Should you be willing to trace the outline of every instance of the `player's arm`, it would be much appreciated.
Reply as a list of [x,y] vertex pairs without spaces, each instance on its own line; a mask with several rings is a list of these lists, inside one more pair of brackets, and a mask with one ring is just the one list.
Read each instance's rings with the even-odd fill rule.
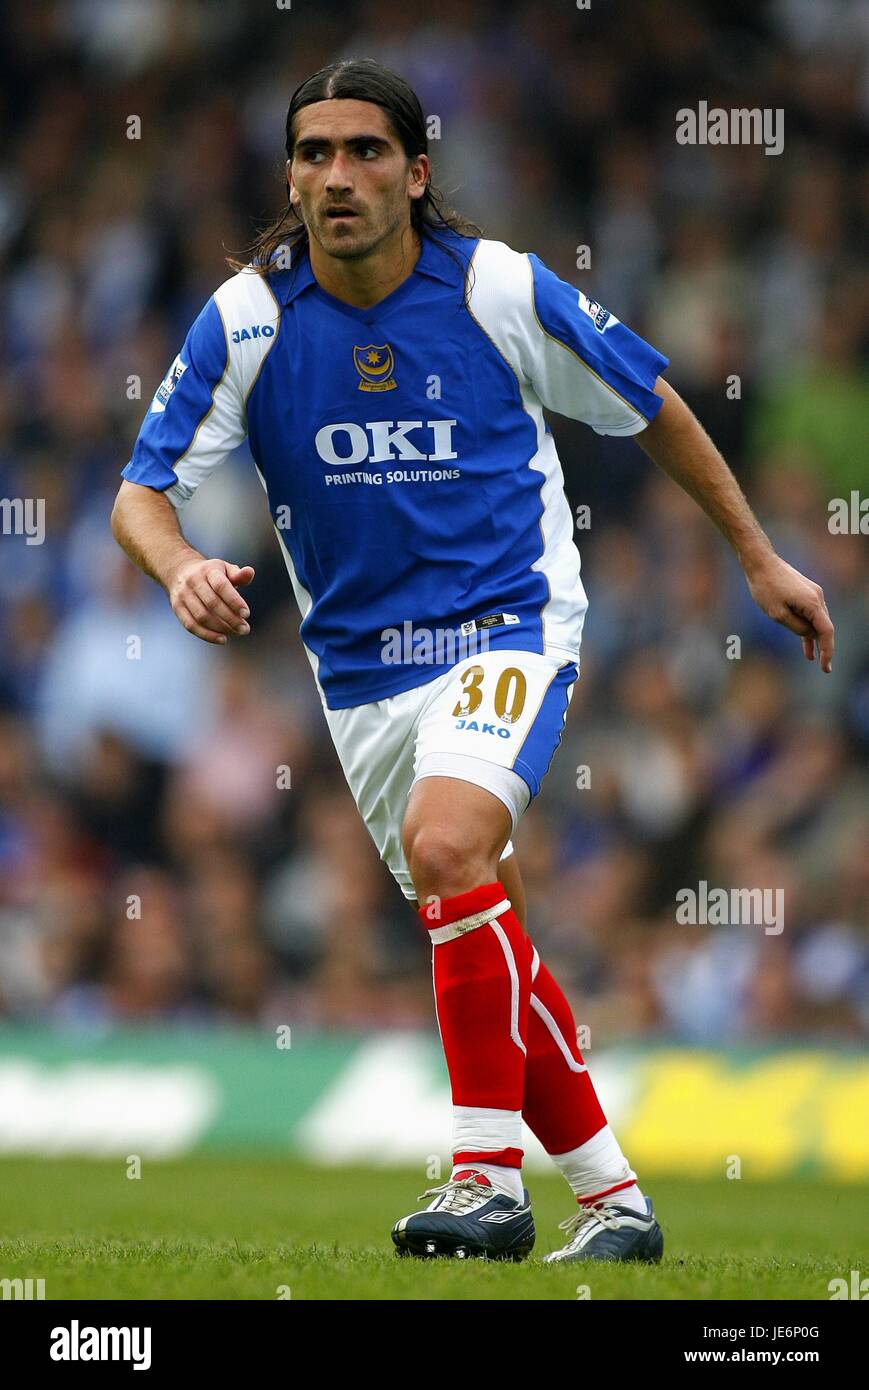
[[[204,481],[244,439],[247,433],[246,398],[262,357],[249,352],[244,360],[232,355],[225,316],[260,311],[243,298],[247,283],[234,276],[212,296],[192,326],[182,348],[154,396],[143,422],[114,505],[111,523],[114,537],[134,562],[165,588],[173,611],[186,629],[204,641],[223,645],[229,636],[248,633],[249,608],[238,591],[253,579],[254,569],[203,555],[184,538],[178,514]],[[274,303],[269,291],[257,288],[270,304]]]
[[238,590],[252,580],[255,571],[249,566],[240,567],[218,558],[206,558],[184,538],[175,507],[164,492],[125,479],[121,485],[112,511],[111,524],[114,537],[134,563],[166,590],[173,611],[185,628],[201,639],[216,644],[224,644],[230,635],[245,635],[249,630],[249,610]]
[[507,338],[505,355],[514,354],[522,373],[545,406],[586,423],[602,435],[633,435],[649,455],[703,507],[737,552],[752,595],[762,610],[802,637],[805,656],[812,661],[817,641],[823,671],[831,670],[834,631],[820,588],[777,556],[750,508],[728,466],[681,398],[660,376],[669,361],[602,306],[554,275],[535,255],[529,253],[530,297],[515,292],[508,301],[512,338]]
[[699,503],[735,551],[754,601],[773,619],[800,636],[806,658],[813,661],[816,642],[822,670],[830,672],[834,643],[834,630],[821,588],[779,557],[753,513],[727,463],[678,393],[659,376],[653,389],[664,401],[655,418],[634,437],[650,458]]

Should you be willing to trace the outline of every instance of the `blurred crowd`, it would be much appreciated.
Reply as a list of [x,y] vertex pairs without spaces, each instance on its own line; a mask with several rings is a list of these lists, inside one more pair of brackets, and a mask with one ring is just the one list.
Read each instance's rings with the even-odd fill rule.
[[[254,566],[251,637],[220,651],[194,640],[175,623],[162,592],[134,569],[110,539],[108,514],[143,413],[196,314],[262,219],[284,206],[282,130],[289,94],[303,78],[336,56],[373,56],[404,74],[441,127],[431,146],[437,183],[489,236],[532,251],[669,355],[669,376],[722,448],[783,557],[822,584],[838,633],[832,676],[805,662],[798,641],[754,609],[737,565],[708,520],[628,439],[601,439],[580,423],[553,419],[572,507],[588,506],[590,524],[577,532],[590,604],[580,672],[561,749],[515,840],[528,897],[528,929],[597,1043],[654,1037],[713,1043],[793,1037],[846,1041],[869,1032],[869,573],[865,535],[830,532],[829,503],[867,486],[867,272],[858,255],[869,203],[865,134],[869,103],[869,13],[863,0],[700,3],[443,0],[433,5],[299,0],[285,8],[233,0],[9,0],[0,19],[0,497],[45,499],[45,543],[0,534],[0,1018],[56,1020],[97,1029],[117,1022],[252,1023],[318,1027],[433,1026],[428,940],[376,854],[343,782],[297,633],[299,620],[259,483],[242,447],[184,512],[189,539],[206,553]],[[676,143],[676,111],[698,105],[784,109],[784,150]],[[783,889],[784,927],[677,924],[676,893],[699,885]]]

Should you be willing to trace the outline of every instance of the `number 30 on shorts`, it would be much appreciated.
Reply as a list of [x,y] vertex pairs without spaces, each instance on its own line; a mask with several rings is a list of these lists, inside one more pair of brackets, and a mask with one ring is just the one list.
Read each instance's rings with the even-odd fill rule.
[[[497,717],[505,723],[514,723],[520,718],[525,705],[527,692],[527,681],[523,672],[515,667],[509,667],[500,672],[493,692],[493,705]],[[466,717],[476,713],[484,699],[483,681],[485,674],[483,667],[476,664],[469,667],[460,677],[463,688],[463,695],[452,712],[454,717]]]

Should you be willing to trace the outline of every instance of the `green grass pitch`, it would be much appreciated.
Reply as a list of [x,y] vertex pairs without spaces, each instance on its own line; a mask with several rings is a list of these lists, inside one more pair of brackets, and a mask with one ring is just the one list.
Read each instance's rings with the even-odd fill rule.
[[46,1299],[326,1299],[359,1300],[501,1299],[576,1300],[578,1286],[588,1286],[590,1299],[829,1299],[829,1279],[869,1268],[866,1234],[869,1187],[790,1182],[661,1180],[647,1183],[665,1234],[665,1255],[661,1266],[581,1264],[547,1268],[538,1258],[561,1242],[556,1223],[573,1211],[568,1188],[559,1178],[534,1177],[531,1188],[538,1235],[534,1255],[522,1264],[398,1259],[388,1235],[394,1219],[415,1209],[415,1197],[431,1183],[408,1171],[315,1168],[280,1159],[198,1156],[174,1161],[143,1161],[141,1179],[128,1179],[124,1161],[0,1159],[0,1279],[44,1278]]

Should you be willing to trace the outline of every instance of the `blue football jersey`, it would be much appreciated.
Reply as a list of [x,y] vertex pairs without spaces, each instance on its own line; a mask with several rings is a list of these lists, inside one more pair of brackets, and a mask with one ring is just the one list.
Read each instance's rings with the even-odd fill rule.
[[247,437],[302,616],[300,631],[324,702],[334,710],[377,700],[432,680],[460,658],[395,661],[394,633],[485,631],[488,645],[559,655],[576,662],[587,603],[561,467],[543,407],[585,422],[600,434],[632,435],[646,427],[663,403],[652,388],[668,360],[606,310],[554,274],[535,255],[519,253],[500,242],[442,232],[425,237],[415,270],[396,290],[370,309],[350,306],[320,288],[303,248],[288,266],[263,276],[250,267],[226,280],[205,305],[149,408],[123,477],[162,491],[180,509],[211,470]]

